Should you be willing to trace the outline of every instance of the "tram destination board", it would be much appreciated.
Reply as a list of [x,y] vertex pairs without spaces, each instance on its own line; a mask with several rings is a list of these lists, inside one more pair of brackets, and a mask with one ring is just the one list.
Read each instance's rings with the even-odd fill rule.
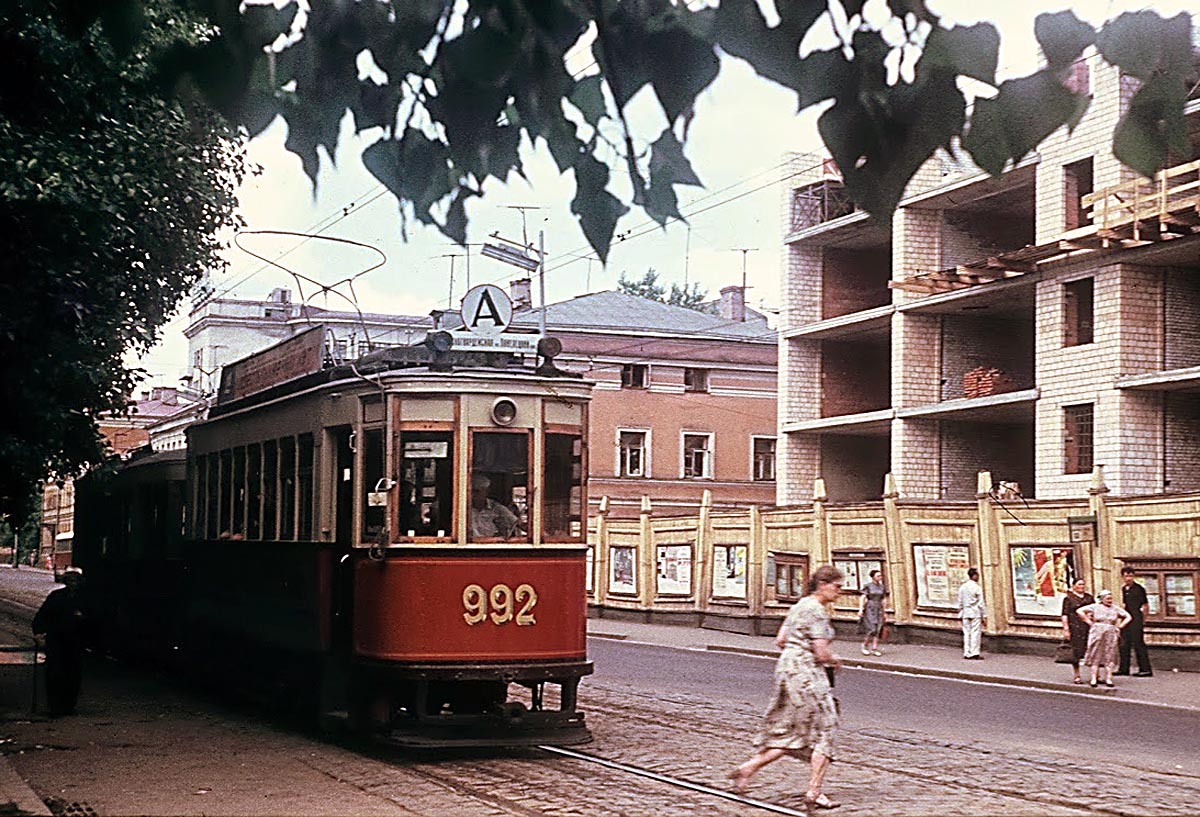
[[323,362],[324,326],[315,326],[298,335],[226,366],[222,370],[217,403],[222,405],[265,390],[274,386],[321,370]]

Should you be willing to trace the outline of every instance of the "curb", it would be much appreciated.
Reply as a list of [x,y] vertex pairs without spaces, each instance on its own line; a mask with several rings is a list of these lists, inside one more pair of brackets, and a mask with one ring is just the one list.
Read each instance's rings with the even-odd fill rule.
[[[12,766],[7,757],[0,755],[0,811],[6,814],[31,815],[38,817],[51,817],[52,813],[46,805]],[[3,810],[11,806],[15,811]]]

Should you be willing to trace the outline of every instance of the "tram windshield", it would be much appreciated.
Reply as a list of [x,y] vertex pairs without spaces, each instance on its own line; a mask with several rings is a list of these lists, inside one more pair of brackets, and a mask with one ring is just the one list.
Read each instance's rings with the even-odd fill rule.
[[401,434],[400,526],[400,535],[408,537],[430,537],[443,538],[453,534],[453,435],[449,432],[405,432]]
[[470,499],[468,522],[470,541],[528,541],[529,523],[528,489],[529,477],[529,433],[524,431],[486,432],[475,431],[472,436]]

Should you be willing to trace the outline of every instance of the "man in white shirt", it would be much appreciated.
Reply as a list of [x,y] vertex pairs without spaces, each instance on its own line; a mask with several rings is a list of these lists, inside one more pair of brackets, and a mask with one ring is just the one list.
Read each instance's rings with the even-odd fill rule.
[[982,589],[978,582],[979,572],[976,568],[969,568],[968,579],[958,588],[957,607],[962,622],[964,659],[983,660],[980,652],[982,628],[986,623],[986,610],[984,604]]
[[517,516],[506,506],[494,500],[487,495],[492,481],[486,475],[477,474],[472,477],[469,516],[470,531],[472,539],[497,538],[509,539],[519,533],[519,524]]

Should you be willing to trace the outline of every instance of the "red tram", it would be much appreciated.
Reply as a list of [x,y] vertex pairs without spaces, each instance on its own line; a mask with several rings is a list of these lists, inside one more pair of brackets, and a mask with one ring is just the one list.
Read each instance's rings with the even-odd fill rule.
[[[574,744],[590,739],[576,697],[579,679],[592,671],[585,645],[586,434],[590,385],[553,365],[554,340],[517,335],[517,347],[535,352],[533,367],[511,351],[460,352],[451,333],[432,333],[421,346],[381,350],[340,366],[324,361],[324,331],[316,328],[224,369],[218,400],[207,420],[189,428],[186,456],[169,452],[131,461],[115,481],[83,481],[76,552],[102,616],[107,648],[167,652],[244,686],[405,745]],[[558,686],[557,709],[543,693]]]

